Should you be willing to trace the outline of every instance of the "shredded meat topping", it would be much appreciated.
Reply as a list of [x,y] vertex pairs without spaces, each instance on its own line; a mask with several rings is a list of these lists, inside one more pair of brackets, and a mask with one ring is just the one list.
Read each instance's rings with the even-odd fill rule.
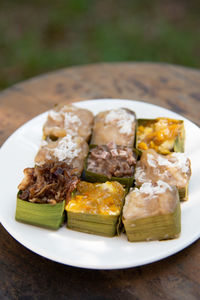
[[113,177],[129,177],[133,175],[136,162],[136,157],[131,148],[129,148],[122,146],[118,146],[113,143],[111,143],[102,146],[98,146],[90,150],[87,163],[87,170],[96,173],[105,175],[109,178]]
[[20,191],[19,196],[20,199],[35,203],[46,203],[55,204],[69,199],[71,192],[75,189],[78,182],[79,182],[78,178],[75,174],[76,170],[71,168],[64,162],[50,162],[41,166],[37,166],[33,168],[28,168],[24,169],[24,178],[18,187]]

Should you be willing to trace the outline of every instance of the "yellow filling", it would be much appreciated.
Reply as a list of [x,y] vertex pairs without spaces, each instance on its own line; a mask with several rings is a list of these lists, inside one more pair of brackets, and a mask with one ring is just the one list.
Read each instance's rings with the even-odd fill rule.
[[76,193],[71,199],[66,206],[66,210],[71,212],[82,213],[94,214],[107,215],[119,215],[122,207],[124,195],[125,195],[125,191],[123,187],[120,183],[116,182],[96,183],[91,183],[82,181],[78,184]]
[[146,150],[150,148],[155,149],[158,153],[165,154],[169,154],[173,149],[175,140],[177,137],[179,133],[181,133],[182,126],[182,122],[178,120],[166,118],[157,118],[156,121],[149,120],[143,125],[138,126],[137,132],[138,142],[138,148],[142,150]]

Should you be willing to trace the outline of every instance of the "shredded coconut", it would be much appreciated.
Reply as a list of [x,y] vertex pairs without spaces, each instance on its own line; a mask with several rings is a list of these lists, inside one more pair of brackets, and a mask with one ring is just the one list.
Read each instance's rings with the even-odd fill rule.
[[58,122],[62,121],[62,114],[59,112],[54,111],[56,110],[50,110],[49,114],[50,118],[51,118],[55,121],[60,121]]
[[136,193],[142,193],[146,194],[151,197],[152,197],[159,194],[165,193],[168,188],[171,192],[172,191],[172,187],[168,184],[165,182],[161,180],[158,180],[156,185],[153,185],[151,181],[150,181],[143,183],[139,190],[137,187],[135,190]]
[[[64,129],[69,133],[72,135],[76,135],[76,130],[77,132],[78,127],[80,127],[82,123],[81,122],[80,118],[72,112],[65,112],[65,110],[67,107],[68,106],[64,106],[59,112],[54,111],[56,110],[51,110],[49,113],[49,117],[53,120],[58,122],[62,122],[64,118]],[[77,109],[72,109],[75,110]],[[70,128],[71,127],[73,128]]]
[[146,180],[146,175],[143,169],[144,168],[142,168],[139,166],[136,167],[135,175],[135,179],[140,181],[141,182],[145,182]]
[[155,160],[155,157],[151,154],[148,154],[147,156],[147,160],[148,164],[152,167],[156,167],[155,168],[157,167]]
[[107,115],[105,119],[105,123],[107,124],[113,122],[113,121],[117,121],[117,125],[120,129],[119,132],[123,134],[127,134],[129,135],[132,131],[132,125],[135,119],[134,115],[130,113],[129,113],[124,109],[118,109],[114,110],[111,110]]
[[81,125],[81,121],[79,117],[73,113],[71,112],[66,112],[64,115],[64,120],[65,128],[67,128],[70,126],[68,125],[75,124],[79,126]]
[[77,157],[81,150],[82,149],[77,149],[77,144],[73,141],[71,136],[69,135],[67,135],[67,136],[63,138],[59,141],[58,145],[53,151],[53,155],[60,161],[61,161],[67,158],[69,161],[70,162],[76,157]]
[[169,159],[166,158],[161,156],[158,156],[158,165],[163,166],[174,167],[181,170],[184,173],[188,172],[189,169],[188,160],[184,153],[175,153],[175,152],[171,154]]
[[187,173],[189,170],[189,162],[187,158],[184,153],[175,153],[175,152],[166,157],[159,155],[158,154],[157,160],[152,154],[148,154],[147,157],[147,161],[149,165],[150,166],[156,168],[158,167],[156,166],[164,166],[170,168],[175,168],[182,171],[183,173]]

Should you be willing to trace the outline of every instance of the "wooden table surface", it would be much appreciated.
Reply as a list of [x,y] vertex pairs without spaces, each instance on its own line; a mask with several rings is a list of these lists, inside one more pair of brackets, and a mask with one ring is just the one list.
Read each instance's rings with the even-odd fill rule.
[[[179,253],[161,261],[144,266],[121,270],[95,270],[81,269],[56,263],[31,252],[13,239],[0,224],[0,299],[98,299],[142,299],[189,300],[200,299],[200,242],[197,241]],[[115,63],[113,64],[97,64],[63,69],[55,72],[40,76],[16,85],[0,93],[0,143],[2,144],[12,132],[25,122],[37,115],[51,108],[55,103],[79,101],[87,99],[104,98],[115,98],[134,99],[153,103],[172,110],[186,117],[200,126],[200,72],[192,69],[166,64],[140,63]]]

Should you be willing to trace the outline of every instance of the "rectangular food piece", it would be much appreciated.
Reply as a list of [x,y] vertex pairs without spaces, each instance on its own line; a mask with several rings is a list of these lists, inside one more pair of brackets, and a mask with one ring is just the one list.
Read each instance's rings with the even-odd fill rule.
[[125,194],[125,190],[122,185],[118,182],[90,183],[83,181],[77,185],[77,189],[75,193],[72,193],[71,199],[66,206],[67,216],[67,227],[71,229],[92,234],[112,237],[116,234],[118,222],[120,218],[124,198]]
[[33,225],[56,230],[61,226],[64,220],[66,202],[71,193],[76,187],[78,180],[77,176],[74,175],[74,171],[64,162],[59,162],[55,163],[49,163],[42,166],[37,166],[34,168],[25,168],[24,173],[25,177],[19,185],[19,191],[17,197],[17,204],[15,217],[17,221]]
[[160,180],[167,182],[169,185],[173,185],[177,187],[180,195],[180,200],[188,200],[188,187],[189,181],[191,174],[191,164],[189,158],[188,159],[184,153],[173,153],[165,155],[158,154],[154,149],[150,149],[143,152],[140,161],[137,162],[135,176],[135,180],[136,186],[141,186],[144,182],[151,181],[156,182]]
[[47,120],[43,127],[43,135],[44,139],[57,140],[58,138],[62,138],[68,135],[74,136],[78,136],[82,137],[86,141],[88,141],[90,137],[92,129],[94,116],[91,111],[84,109],[68,104],[60,104],[56,106],[49,112]]
[[116,109],[104,111],[97,114],[94,121],[94,125],[91,142],[92,145],[105,145],[111,142],[115,143],[116,145],[120,145],[129,147],[133,147],[135,138],[136,117],[134,112],[126,108],[120,108]]
[[134,177],[134,173],[137,159],[137,155],[133,149],[122,146],[118,146],[113,143],[108,143],[110,144],[99,146],[93,146],[90,150],[89,154],[85,162],[84,170],[84,174],[86,181],[93,182],[117,181],[128,188],[129,188],[133,185]]
[[179,197],[177,188],[170,186],[166,183],[160,180],[156,183],[146,182],[139,188],[131,189],[125,200],[125,204],[123,208],[123,215],[122,219],[128,239],[131,242],[158,240],[177,238],[181,231],[181,214]]
[[54,141],[48,141],[50,142],[43,141],[42,145],[36,155],[35,160],[36,165],[40,166],[46,163],[53,161],[58,161],[62,162],[63,161],[67,163],[71,168],[76,169],[76,175],[80,177],[81,174],[83,170],[84,164],[84,160],[86,157],[88,153],[89,149],[89,147],[87,143],[82,137],[76,136],[67,135],[63,138],[59,138],[58,140]]
[[161,154],[168,154],[172,152],[184,152],[185,134],[184,125],[184,121],[166,118],[159,118],[155,119],[138,119],[137,121],[138,127],[137,125],[136,144],[136,148],[141,152],[148,149],[153,149]]
[[27,201],[21,200],[18,196],[17,199],[17,203],[15,219],[20,222],[28,224],[55,230],[59,228],[62,224],[64,222],[65,214],[64,216],[65,201],[63,201],[54,205],[46,204],[32,203]]

